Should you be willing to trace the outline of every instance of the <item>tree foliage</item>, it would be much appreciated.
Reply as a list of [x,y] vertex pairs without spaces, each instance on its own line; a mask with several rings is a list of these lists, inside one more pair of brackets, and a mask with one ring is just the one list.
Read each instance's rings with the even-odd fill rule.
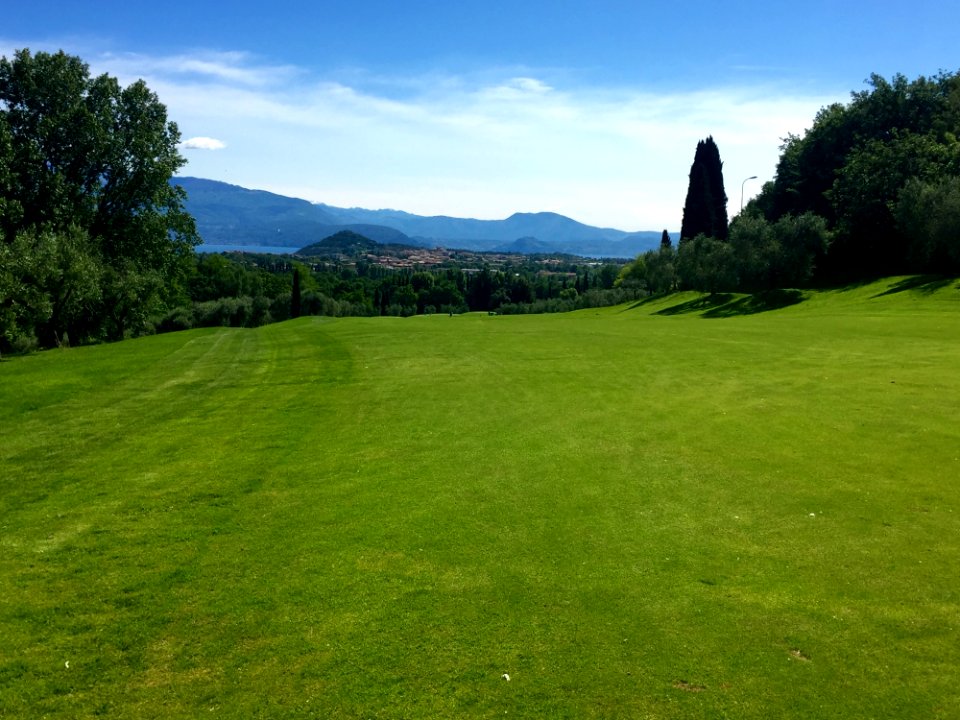
[[952,273],[960,272],[960,177],[950,176],[927,182],[915,177],[907,181],[900,193],[894,211],[897,226],[907,239],[910,253],[909,261],[913,267],[936,267]]
[[792,288],[803,287],[810,283],[817,263],[824,255],[830,243],[830,236],[824,219],[810,212],[799,216],[786,215],[773,223],[758,215],[745,215],[737,218],[731,226],[729,242],[732,248],[737,277],[737,289],[753,292],[781,288]]
[[626,289],[640,289],[652,295],[664,294],[675,290],[678,280],[676,267],[677,253],[670,244],[661,244],[660,248],[643,253],[622,268],[618,277],[616,285]]
[[290,318],[296,318],[300,317],[302,310],[302,299],[300,277],[300,272],[298,268],[294,268],[291,296],[291,301]]
[[690,172],[688,190],[684,206],[680,238],[681,242],[703,235],[721,240],[726,239],[728,231],[727,198],[725,191],[719,149],[711,136],[698,142]]
[[34,336],[46,347],[70,336],[73,341],[119,337],[142,325],[149,313],[178,298],[178,279],[187,268],[198,240],[193,220],[183,209],[185,194],[169,181],[185,161],[178,151],[179,131],[167,118],[166,109],[141,80],[125,88],[109,75],[93,77],[81,59],[59,52],[54,54],[19,50],[12,59],[0,58],[0,241],[3,260],[0,287],[0,336],[10,343],[15,337]]
[[[775,180],[767,184],[748,210],[760,213],[772,223],[787,215],[798,216],[811,212],[823,218],[834,240],[816,269],[820,280],[840,280],[908,272],[947,272],[956,270],[956,265],[943,264],[951,257],[947,252],[930,252],[928,246],[944,242],[922,234],[937,225],[922,222],[910,207],[921,201],[920,185],[941,188],[944,204],[933,203],[929,208],[948,208],[950,179],[960,176],[960,80],[954,73],[942,72],[936,76],[909,81],[900,74],[889,80],[872,74],[868,89],[852,95],[850,103],[829,105],[818,113],[811,128],[802,136],[791,135],[784,142]],[[907,188],[912,188],[910,197],[902,198]]]
[[678,287],[710,293],[734,291],[758,292],[780,288],[804,287],[810,283],[817,263],[821,261],[829,246],[831,236],[824,219],[811,213],[798,216],[787,215],[772,223],[757,213],[740,215],[730,226],[729,239],[725,242],[702,234],[680,244],[676,251],[668,245],[642,254],[622,269],[617,283],[620,287],[641,289],[651,294],[668,293]]
[[727,292],[737,290],[738,276],[733,248],[730,244],[714,237],[699,234],[694,238],[681,244],[677,253],[677,275],[681,287],[710,293]]

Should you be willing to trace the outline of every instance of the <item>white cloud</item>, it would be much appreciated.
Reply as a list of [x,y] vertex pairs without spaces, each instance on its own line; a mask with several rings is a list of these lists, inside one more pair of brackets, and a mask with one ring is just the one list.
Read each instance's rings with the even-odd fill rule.
[[536,94],[544,94],[553,89],[550,86],[538,79],[525,77],[518,77],[511,80],[508,84],[524,92]]
[[515,101],[541,97],[550,93],[553,89],[543,81],[529,77],[515,77],[482,91],[481,96],[488,100]]
[[227,146],[223,141],[209,137],[198,136],[185,140],[180,144],[182,148],[186,149],[207,150],[218,150],[223,149]]

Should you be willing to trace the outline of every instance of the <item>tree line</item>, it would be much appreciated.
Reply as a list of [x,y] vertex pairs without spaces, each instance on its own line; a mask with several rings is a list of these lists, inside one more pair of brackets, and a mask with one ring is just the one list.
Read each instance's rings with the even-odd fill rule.
[[148,320],[146,332],[163,332],[205,326],[256,326],[303,315],[342,316],[392,316],[479,311],[512,314],[564,311],[617,304],[639,297],[639,289],[615,287],[622,263],[567,262],[553,265],[547,272],[535,257],[500,267],[463,268],[447,267],[425,270],[390,269],[362,260],[355,262],[310,261],[306,259],[262,254],[232,253],[228,254],[198,254],[183,281],[185,296],[179,304]]
[[920,77],[910,82],[900,74],[889,81],[873,74],[866,90],[852,94],[849,104],[833,104],[820,110],[808,132],[784,138],[775,176],[728,226],[720,155],[712,136],[699,143],[691,170],[678,247],[668,244],[642,255],[625,268],[620,282],[658,293],[684,288],[710,292],[738,290],[752,292],[776,288],[835,284],[898,274],[960,274],[960,77],[949,71],[930,78]]

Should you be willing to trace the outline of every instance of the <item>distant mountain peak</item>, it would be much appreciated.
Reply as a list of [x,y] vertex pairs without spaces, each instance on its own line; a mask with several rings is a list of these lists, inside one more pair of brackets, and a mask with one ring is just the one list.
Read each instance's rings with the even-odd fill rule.
[[549,217],[566,219],[575,222],[571,219],[557,213],[549,211],[540,211],[536,212],[515,212],[506,219],[523,218],[545,218]]

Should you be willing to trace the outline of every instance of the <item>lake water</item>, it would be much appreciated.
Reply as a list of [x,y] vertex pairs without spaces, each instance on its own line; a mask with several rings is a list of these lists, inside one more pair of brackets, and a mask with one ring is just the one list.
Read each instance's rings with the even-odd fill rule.
[[301,248],[297,247],[261,246],[255,245],[230,245],[202,244],[195,248],[196,252],[201,253],[245,252],[254,253],[281,254],[292,254]]

